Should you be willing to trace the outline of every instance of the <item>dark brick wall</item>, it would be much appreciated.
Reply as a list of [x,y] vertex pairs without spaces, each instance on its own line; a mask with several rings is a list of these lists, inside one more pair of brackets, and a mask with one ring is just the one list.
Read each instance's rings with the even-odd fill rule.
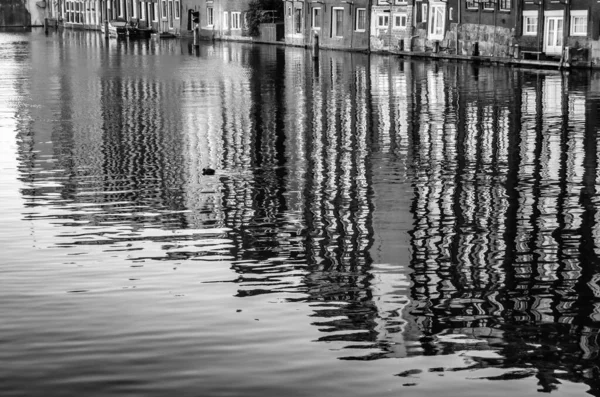
[[22,0],[0,0],[0,26],[7,27],[16,26],[20,27],[25,26],[31,26],[31,16],[24,3]]

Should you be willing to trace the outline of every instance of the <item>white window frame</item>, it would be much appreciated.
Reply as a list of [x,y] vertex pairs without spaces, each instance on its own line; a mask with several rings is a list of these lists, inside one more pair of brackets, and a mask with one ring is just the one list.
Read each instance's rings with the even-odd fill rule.
[[207,26],[214,26],[214,8],[211,6],[206,8],[207,10]]
[[[356,10],[356,14],[355,31],[360,32],[365,32],[366,30],[366,25],[367,21],[366,16],[367,16],[366,12],[366,8],[357,8]],[[360,16],[361,12],[364,13],[364,25],[362,29],[360,28],[359,27]]]
[[[523,30],[522,34],[525,36],[534,36],[538,34],[538,26],[539,22],[538,11],[534,10],[523,11]],[[529,25],[535,27],[532,31],[528,30]],[[535,23],[529,23],[530,20],[535,21]]]
[[165,0],[161,0],[161,18],[163,19],[167,19],[168,15],[168,8],[167,1]]
[[124,15],[125,4],[123,0],[119,0],[119,6],[120,4],[119,11],[119,17],[123,17]]
[[[570,13],[571,14],[570,19],[570,36],[587,36],[588,26],[588,14],[587,10],[571,10]],[[581,19],[582,24],[584,25],[580,26],[581,30],[577,30],[578,26],[576,24],[576,19]]]
[[483,1],[483,9],[486,10],[494,10],[495,8],[495,1],[489,0],[487,1]]
[[146,20],[146,2],[142,2],[144,1],[140,2],[140,20]]
[[427,3],[423,3],[421,6],[421,21],[419,22],[427,22],[428,16],[428,5]]
[[407,0],[394,0],[394,4],[399,5],[407,5]]
[[332,7],[331,12],[331,37],[334,38],[340,38],[344,37],[343,34],[343,25],[341,30],[343,35],[339,36],[337,34],[337,20],[336,15],[337,17],[337,12],[341,12],[342,14],[342,25],[343,23],[343,16],[345,11],[343,7]]
[[[295,7],[293,13],[293,23],[294,33],[297,34],[302,34],[302,29],[304,21],[304,13],[302,8],[299,8]],[[299,16],[299,20],[295,19]]]
[[377,28],[382,29],[388,29],[390,25],[389,22],[389,14],[378,14],[377,17]]
[[229,29],[228,24],[229,17],[229,13],[226,11],[224,11],[223,14],[223,30],[225,30]]
[[[321,7],[313,7],[311,11],[311,28],[314,30],[321,30],[321,23],[322,15],[321,11],[322,11]],[[315,26],[315,21],[316,23],[318,18],[318,22],[319,26]],[[318,16],[316,16],[315,13],[318,9]]]
[[138,4],[137,2],[133,2],[132,13],[132,18],[137,19],[138,15],[137,17],[137,8]]
[[510,2],[508,8],[504,8],[502,7],[504,3],[503,2],[499,0],[498,2],[499,10],[502,11],[510,11],[513,3],[513,0],[510,0]]
[[153,5],[154,13],[152,22],[158,22],[159,18],[159,6],[158,2],[154,2],[156,3],[152,3]]
[[[406,29],[408,22],[406,13],[396,13],[392,15],[392,28],[395,30],[402,30]],[[401,23],[400,24],[396,24],[397,20],[397,18],[400,18]],[[403,20],[404,24],[401,24]]]
[[174,3],[174,18],[176,19],[180,19],[180,0],[175,0]]
[[241,30],[241,12],[231,12],[231,30]]

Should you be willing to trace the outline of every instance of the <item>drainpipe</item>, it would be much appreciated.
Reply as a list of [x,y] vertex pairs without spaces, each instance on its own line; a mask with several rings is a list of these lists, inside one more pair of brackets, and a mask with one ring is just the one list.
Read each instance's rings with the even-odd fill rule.
[[543,52],[542,44],[540,41],[543,36],[544,32],[545,19],[544,10],[544,0],[540,0],[539,5],[540,9],[539,10],[538,29],[537,42],[537,50],[541,52],[542,50]]
[[458,12],[457,18],[457,22],[456,41],[456,54],[459,55],[459,29],[461,25],[461,14],[462,6],[463,2],[460,0],[458,1],[457,14]]
[[367,0],[367,8],[365,18],[365,30],[367,33],[367,54],[370,54],[371,50],[371,24],[372,4],[372,0]]

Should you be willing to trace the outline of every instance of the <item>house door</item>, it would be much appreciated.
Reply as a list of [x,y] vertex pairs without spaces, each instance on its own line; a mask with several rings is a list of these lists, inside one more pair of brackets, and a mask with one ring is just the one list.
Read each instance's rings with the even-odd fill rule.
[[545,32],[544,49],[547,54],[561,54],[562,50],[563,40],[563,17],[550,16],[545,18]]
[[440,3],[430,2],[430,10],[428,22],[428,35],[430,40],[443,40],[445,32],[446,7],[446,3]]

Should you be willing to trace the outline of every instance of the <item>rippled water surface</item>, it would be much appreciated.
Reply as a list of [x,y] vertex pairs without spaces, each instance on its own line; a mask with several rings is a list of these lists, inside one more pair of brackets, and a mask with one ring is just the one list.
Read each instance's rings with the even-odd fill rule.
[[[599,76],[588,72],[535,71],[459,63],[414,61],[323,50],[317,62],[303,49],[230,43],[203,43],[197,52],[181,39],[152,42],[104,41],[97,32],[0,32],[0,245],[0,395],[13,396],[467,396],[600,395],[600,239]],[[218,170],[214,176],[202,175],[205,166]]]

